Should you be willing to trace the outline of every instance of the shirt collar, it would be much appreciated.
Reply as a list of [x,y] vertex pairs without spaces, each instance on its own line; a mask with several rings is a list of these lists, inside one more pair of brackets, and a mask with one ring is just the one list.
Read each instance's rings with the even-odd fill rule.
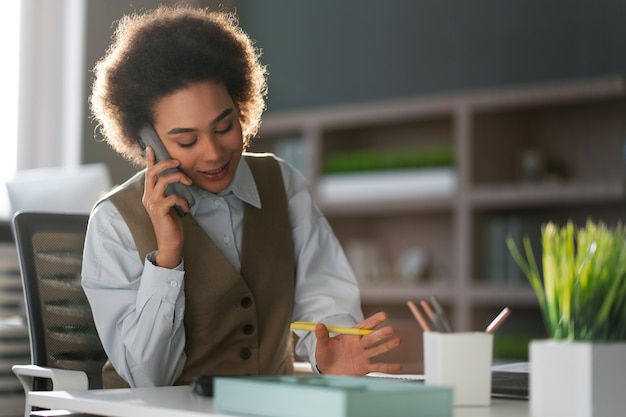
[[[257,208],[261,208],[261,202],[257,187],[254,178],[244,156],[242,156],[239,162],[235,175],[231,184],[225,190],[213,195],[225,196],[232,193],[241,200]],[[203,196],[214,194],[195,187],[191,187],[192,191],[198,202]],[[193,214],[197,208],[197,204],[192,209]]]

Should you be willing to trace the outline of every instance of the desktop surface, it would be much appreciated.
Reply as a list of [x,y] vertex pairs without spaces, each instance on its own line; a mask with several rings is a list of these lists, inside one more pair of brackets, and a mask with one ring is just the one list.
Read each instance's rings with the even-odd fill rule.
[[153,417],[177,417],[220,416],[213,411],[213,398],[199,395],[193,392],[190,386],[176,386],[171,387],[111,389],[72,391],[38,391],[30,393],[31,403],[40,407],[56,409],[67,409],[71,411],[114,417],[132,417],[140,415],[149,415]]
[[[140,415],[149,415],[153,417],[227,417],[227,415],[218,413],[214,411],[212,398],[196,394],[192,390],[190,386],[171,387],[70,391],[39,391],[30,393],[31,402],[37,406],[47,408],[65,409],[73,411],[113,417],[134,417]],[[529,417],[529,406],[527,401],[513,400],[493,399],[490,407],[454,407],[454,417]]]

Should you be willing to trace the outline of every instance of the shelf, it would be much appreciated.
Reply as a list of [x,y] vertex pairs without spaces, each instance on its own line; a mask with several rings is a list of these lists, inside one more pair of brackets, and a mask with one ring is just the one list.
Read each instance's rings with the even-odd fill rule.
[[[511,235],[516,242],[526,235],[537,248],[541,225],[549,220],[583,222],[591,216],[612,225],[624,218],[623,206],[626,201],[626,184],[622,178],[626,164],[626,79],[620,74],[605,77],[436,95],[265,115],[260,135],[266,148],[296,138],[297,158],[303,157],[316,201],[334,230],[361,281],[361,298],[365,311],[388,309],[391,319],[414,324],[405,304],[409,298],[416,301],[436,295],[450,312],[454,327],[464,332],[480,327],[505,305],[521,313],[508,322],[517,326],[542,326],[536,296],[509,254],[504,238]],[[453,181],[438,187],[427,181],[422,189],[416,184],[427,177],[393,176],[386,178],[373,168],[359,165],[372,160],[353,157],[374,155],[376,169],[393,169],[384,158],[387,153],[405,156],[436,149],[449,149],[453,162],[445,164],[453,174]],[[428,264],[413,283],[400,280],[397,272],[406,254],[416,250],[428,253]],[[352,175],[336,173],[370,169],[369,173],[341,183]],[[426,166],[413,164],[407,170]]]
[[382,199],[374,201],[362,202],[338,203],[318,203],[319,207],[326,216],[331,217],[372,216],[405,214],[414,213],[412,214],[448,211],[452,211],[455,198],[454,196],[435,196],[433,197],[407,197],[400,199]]
[[500,306],[504,304],[512,306],[532,306],[534,307],[538,305],[537,298],[531,287],[526,285],[516,286],[491,286],[484,284],[476,284],[468,289],[467,295],[473,302],[482,306]]
[[483,185],[474,187],[470,194],[470,201],[475,208],[503,208],[525,206],[540,206],[574,204],[578,204],[586,202],[606,202],[626,200],[626,189],[623,180],[595,180],[597,181],[552,182],[512,185],[513,184],[497,185]]
[[[584,203],[588,202],[595,203],[601,202],[605,203],[626,201],[626,184],[621,180],[601,180],[596,181],[564,182],[551,182],[532,184],[522,184],[484,185],[474,187],[470,193],[469,200],[472,207],[478,209],[497,209],[542,206],[567,205]],[[319,202],[319,206],[325,214],[331,216],[366,215],[396,213],[423,213],[437,211],[451,210],[457,197],[456,191],[450,195],[438,196],[409,196],[368,201],[344,202]]]
[[588,79],[566,81],[548,82],[539,84],[481,91],[473,91],[396,99],[372,103],[359,103],[324,108],[276,112],[268,112],[263,121],[261,136],[298,132],[309,129],[315,130],[320,127],[342,128],[347,127],[358,127],[369,124],[402,122],[406,120],[425,120],[451,116],[460,109],[471,108],[477,111],[489,111],[505,109],[515,109],[557,104],[567,102],[585,102],[613,97],[618,98],[623,97],[626,92],[626,79],[620,74]]
[[392,284],[394,285],[369,283],[361,285],[361,298],[363,303],[368,304],[404,304],[409,300],[417,301],[432,296],[436,296],[442,303],[447,304],[452,302],[456,295],[454,288],[448,285],[436,285],[425,283],[416,282],[415,284],[399,283]]
[[[458,293],[453,285],[422,283],[418,282],[414,284],[399,283],[387,284],[379,284],[369,283],[361,285],[361,297],[363,302],[367,304],[403,304],[410,299],[419,300],[435,296],[444,304],[454,303],[458,297]],[[491,306],[497,307],[503,305],[533,307],[537,306],[537,297],[529,286],[491,286],[483,284],[477,284],[469,287],[465,294],[473,303],[484,307]]]

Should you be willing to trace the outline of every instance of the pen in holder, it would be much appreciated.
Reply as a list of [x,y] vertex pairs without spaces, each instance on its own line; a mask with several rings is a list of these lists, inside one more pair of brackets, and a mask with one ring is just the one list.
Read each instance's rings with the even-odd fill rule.
[[411,300],[406,303],[424,332],[435,330],[441,332],[452,332],[453,330],[452,326],[447,318],[443,309],[435,295],[430,298],[430,303],[426,300],[421,300],[419,305],[424,311],[425,315],[421,313],[417,305]]

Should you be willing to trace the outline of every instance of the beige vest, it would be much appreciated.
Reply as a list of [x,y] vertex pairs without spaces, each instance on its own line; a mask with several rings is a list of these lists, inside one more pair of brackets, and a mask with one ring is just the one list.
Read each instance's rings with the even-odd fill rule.
[[[292,340],[289,326],[292,311],[295,285],[295,268],[293,258],[293,248],[286,197],[279,165],[272,156],[245,156],[251,169],[260,195],[262,207],[258,209],[245,203],[242,245],[242,264],[240,273],[231,265],[215,244],[191,216],[184,217],[185,295],[186,299],[184,322],[186,334],[185,350],[187,359],[182,373],[174,384],[179,385],[189,384],[195,375],[265,375],[288,374],[293,373],[293,357]],[[142,260],[157,247],[152,225],[141,201],[144,185],[144,173],[138,173],[108,197],[117,207],[130,229]],[[108,361],[103,370],[103,382],[106,389],[128,386]]]

